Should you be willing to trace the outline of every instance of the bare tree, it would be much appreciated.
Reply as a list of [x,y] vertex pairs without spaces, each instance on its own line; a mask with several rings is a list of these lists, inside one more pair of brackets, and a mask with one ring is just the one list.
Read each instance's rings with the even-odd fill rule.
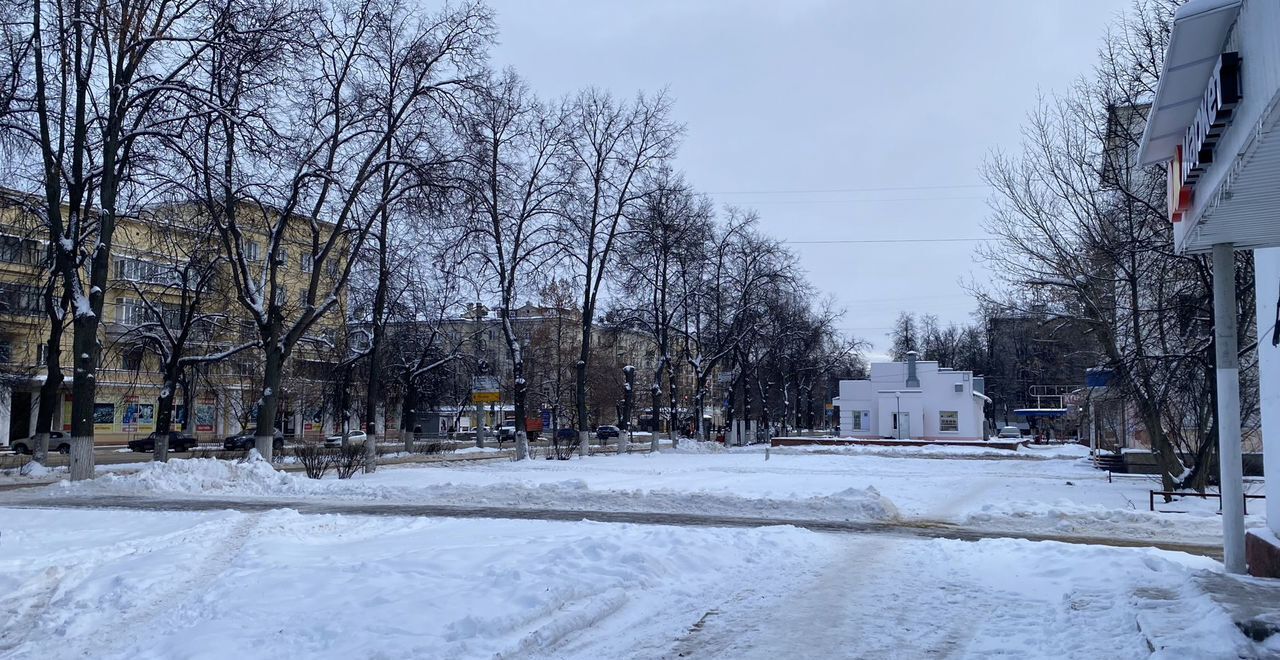
[[[418,184],[416,170],[395,147],[417,135],[417,114],[470,83],[471,71],[491,39],[492,24],[489,10],[474,4],[450,7],[431,17],[419,17],[390,2],[322,5],[311,19],[313,31],[299,36],[299,53],[280,62],[282,75],[269,97],[274,105],[267,144],[241,120],[242,96],[255,83],[233,62],[214,61],[211,104],[219,109],[210,119],[198,171],[209,178],[204,186],[229,260],[239,303],[257,327],[264,353],[264,385],[258,412],[258,451],[269,458],[283,366],[293,350],[323,315],[340,311],[343,290],[355,266],[355,260],[395,200]],[[280,276],[290,242],[301,243],[301,268],[308,273],[296,315],[285,317],[286,294]],[[234,60],[245,57],[239,50],[216,54]],[[239,185],[245,174],[256,174],[253,185]],[[282,173],[273,179],[264,176],[273,169]],[[266,237],[264,247],[254,237]]]
[[573,167],[568,158],[570,144],[565,110],[545,107],[530,95],[526,84],[508,70],[487,86],[463,120],[463,132],[468,145],[463,181],[467,206],[472,216],[472,259],[481,264],[485,273],[492,275],[498,301],[497,309],[512,370],[512,391],[515,414],[516,459],[521,461],[529,456],[526,424],[528,381],[526,375],[524,349],[515,330],[513,317],[521,287],[558,255],[554,220],[562,216]]
[[[1155,169],[1139,167],[1134,158],[1168,33],[1174,2],[1139,2],[1108,35],[1094,77],[1080,80],[1069,93],[1045,100],[1029,117],[1022,154],[994,154],[986,164],[984,175],[998,193],[989,228],[1003,243],[982,253],[1006,282],[1019,292],[1011,304],[1038,307],[1053,316],[1084,325],[1099,344],[1100,362],[1115,374],[1116,384],[1137,411],[1159,465],[1165,490],[1188,486],[1203,489],[1211,473],[1217,422],[1214,395],[1210,264],[1204,255],[1179,255],[1172,250],[1172,229],[1166,217],[1164,179]],[[1237,254],[1241,329],[1251,328],[1253,284],[1250,255]],[[1251,396],[1252,342],[1242,334],[1244,420],[1249,424],[1257,392]]]
[[591,357],[592,334],[599,295],[607,274],[624,220],[644,195],[640,183],[644,173],[655,170],[672,157],[682,128],[669,120],[670,102],[664,93],[653,96],[640,95],[631,103],[620,103],[609,94],[596,89],[589,89],[580,93],[572,104],[570,124],[573,135],[571,150],[577,169],[574,196],[565,222],[562,243],[581,288],[581,344],[576,369],[576,406],[581,452],[587,452],[590,425],[587,397],[587,372]]
[[711,238],[713,215],[710,199],[696,195],[684,180],[663,168],[645,186],[648,191],[635,215],[628,218],[624,239],[625,253],[620,262],[621,293],[636,301],[637,307],[626,311],[652,338],[657,356],[651,386],[652,415],[655,425],[651,450],[658,451],[657,425],[660,418],[664,376],[666,380],[670,438],[674,447],[677,442],[678,412],[677,371],[682,362],[676,352],[680,321],[697,290],[687,285],[692,279],[686,272],[699,266],[701,260],[707,257],[707,245]]
[[[21,176],[43,195],[42,218],[48,230],[49,264],[60,281],[61,292],[46,286],[46,308],[51,321],[50,349],[61,335],[65,313],[71,312],[73,381],[71,477],[82,480],[93,475],[93,414],[100,349],[98,334],[118,217],[133,213],[146,197],[138,184],[139,165],[148,150],[181,119],[170,110],[191,90],[187,83],[198,59],[217,37],[216,26],[202,17],[203,3],[192,0],[158,3],[141,0],[122,0],[108,7],[79,0],[34,0],[29,4],[5,5],[4,32],[8,62],[3,72],[0,133],[21,164],[32,166]],[[47,434],[54,397],[62,376],[56,350],[49,350],[47,361],[49,384],[42,392],[38,432]]]

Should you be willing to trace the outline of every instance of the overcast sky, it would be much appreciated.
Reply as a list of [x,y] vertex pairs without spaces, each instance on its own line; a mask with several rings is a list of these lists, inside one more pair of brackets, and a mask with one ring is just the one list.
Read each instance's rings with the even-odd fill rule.
[[625,95],[668,87],[675,100],[675,117],[688,127],[677,165],[697,189],[712,194],[718,205],[734,204],[759,210],[764,230],[793,244],[815,288],[847,311],[841,328],[874,344],[873,356],[885,352],[887,330],[900,310],[937,314],[943,321],[968,321],[975,305],[962,285],[971,279],[988,280],[992,274],[974,259],[974,242],[839,243],[835,241],[961,238],[980,238],[989,194],[977,170],[991,149],[1018,150],[1020,125],[1039,94],[1060,91],[1093,66],[1103,31],[1127,0],[866,1],[774,0],[493,0],[501,33],[493,64],[515,67],[543,97],[556,97],[591,84]]

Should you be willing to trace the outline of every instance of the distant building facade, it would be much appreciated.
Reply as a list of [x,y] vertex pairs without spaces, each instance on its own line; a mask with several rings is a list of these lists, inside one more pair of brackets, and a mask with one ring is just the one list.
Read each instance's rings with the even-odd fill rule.
[[913,350],[904,362],[880,362],[870,364],[870,378],[861,380],[843,380],[839,382],[839,396],[832,402],[839,411],[840,433],[844,437],[925,440],[979,440],[987,438],[984,409],[989,400],[983,395],[984,379],[968,371],[958,371],[943,367],[936,362],[922,361]]

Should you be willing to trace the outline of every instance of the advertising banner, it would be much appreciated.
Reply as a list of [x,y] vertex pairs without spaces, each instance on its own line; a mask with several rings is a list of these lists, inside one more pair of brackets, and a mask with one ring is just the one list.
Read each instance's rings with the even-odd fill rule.
[[215,409],[213,400],[203,400],[195,405],[195,423],[197,432],[214,432]]

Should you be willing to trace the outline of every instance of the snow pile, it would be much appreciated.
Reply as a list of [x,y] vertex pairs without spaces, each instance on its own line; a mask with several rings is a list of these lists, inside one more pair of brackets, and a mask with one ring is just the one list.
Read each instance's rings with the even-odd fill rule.
[[23,465],[18,471],[21,476],[25,476],[33,478],[43,478],[52,474],[53,470],[36,461],[32,460]]
[[1065,499],[1059,499],[1053,502],[1033,501],[1014,501],[983,505],[980,509],[958,517],[955,521],[965,525],[982,529],[1106,537],[1120,536],[1128,538],[1160,540],[1174,539],[1215,543],[1221,538],[1221,521],[1217,515],[1205,512],[1169,513],[1081,504]]
[[277,496],[302,494],[311,491],[305,479],[277,470],[260,458],[242,461],[232,461],[207,458],[169,460],[169,462],[144,464],[139,470],[129,473],[107,473],[90,482],[59,482],[63,491],[97,491],[132,494],[217,494]]
[[[60,494],[178,495],[259,498],[314,498],[349,501],[402,502],[431,505],[591,511],[645,512],[827,521],[886,521],[898,518],[897,507],[874,488],[847,487],[819,494],[803,494],[788,490],[748,496],[723,490],[691,490],[676,488],[596,488],[580,477],[533,482],[517,480],[481,483],[415,483],[400,478],[389,484],[377,476],[392,470],[383,470],[369,478],[310,480],[301,475],[279,472],[262,460],[239,462],[214,459],[180,459],[162,463],[152,463],[133,473],[104,475],[90,482],[61,482]],[[462,475],[473,471],[456,468],[404,468],[392,477]],[[641,457],[620,457],[624,460],[643,461]],[[555,469],[550,474],[565,474]]]
[[[1016,450],[996,448],[976,442],[969,445],[919,445],[903,446],[887,444],[851,444],[831,445],[803,445],[772,447],[771,453],[804,455],[825,454],[856,456],[860,455],[911,458],[968,458],[1024,460],[1047,459],[1081,459],[1090,457],[1090,448],[1075,444],[1049,445],[1022,445]],[[764,448],[751,447],[734,450],[745,452],[762,452]]]
[[724,445],[718,442],[710,441],[701,441],[690,439],[682,439],[675,448],[669,451],[679,454],[716,454],[723,453],[727,451]]

